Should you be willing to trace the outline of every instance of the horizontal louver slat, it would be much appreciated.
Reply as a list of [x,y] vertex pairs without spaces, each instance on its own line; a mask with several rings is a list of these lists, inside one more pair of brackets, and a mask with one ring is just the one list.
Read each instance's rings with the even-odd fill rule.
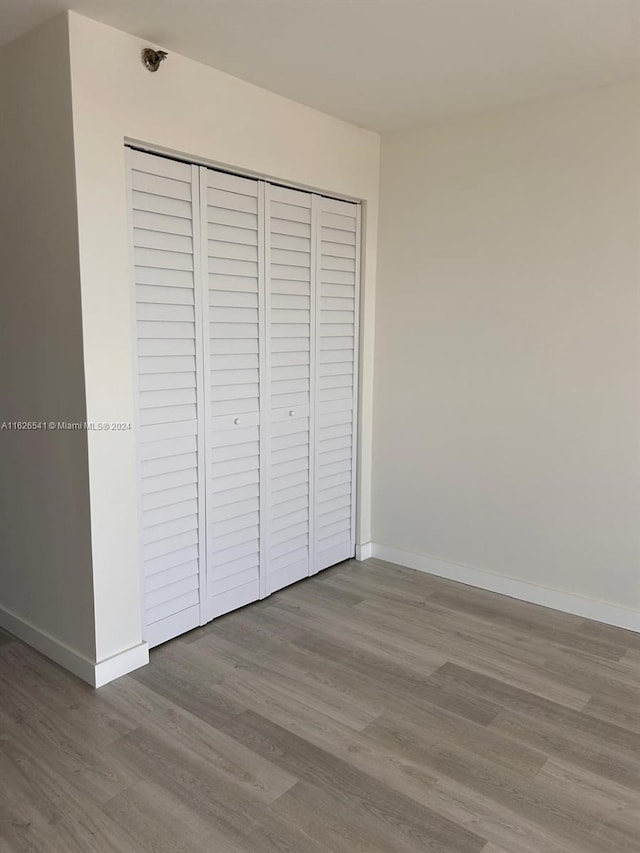
[[252,512],[257,512],[259,508],[259,498],[258,496],[247,499],[225,504],[216,508],[212,511],[210,517],[213,524]]
[[243,211],[255,214],[257,214],[257,199],[256,195],[248,195],[216,188],[209,188],[207,195],[207,200],[209,205],[227,210]]
[[279,517],[273,517],[271,523],[271,540],[272,544],[276,544],[279,540],[279,533],[283,541],[292,536],[294,531],[300,531],[307,532],[309,524],[308,509],[305,508]]
[[193,234],[193,228],[191,219],[186,219],[179,217],[157,213],[152,213],[142,210],[134,210],[133,213],[132,223],[134,227],[148,231],[154,231],[159,234],[165,234],[191,237]]
[[212,310],[213,315],[217,309],[223,307],[250,308],[258,309],[258,296],[257,292],[244,292],[217,290],[211,290],[209,296],[209,304]]
[[161,572],[151,575],[145,578],[144,585],[145,592],[149,592],[165,588],[176,582],[190,578],[197,581],[198,576],[196,560],[190,562],[186,562]]
[[348,422],[332,425],[326,425],[319,428],[319,436],[320,440],[326,439],[330,439],[341,436],[352,436],[352,425],[349,418]]
[[149,303],[158,305],[163,303],[174,305],[194,305],[194,295],[191,289],[179,287],[161,286],[157,286],[142,284],[136,284],[136,296],[138,304]]
[[[199,600],[199,590],[193,590],[193,591],[167,602],[154,607],[148,607],[146,613],[148,626],[152,625],[164,619],[168,619],[178,613],[191,607],[197,607]],[[193,627],[197,626],[197,612],[195,615]],[[183,630],[188,630],[184,627]]]
[[253,512],[236,516],[225,520],[213,523],[211,527],[213,534],[217,539],[228,534],[255,527],[259,522],[259,514],[257,510]]
[[194,499],[172,504],[153,510],[148,511],[145,519],[150,526],[156,525],[181,518],[197,515],[197,500]]
[[183,218],[190,221],[192,220],[192,207],[190,202],[179,200],[172,198],[166,198],[141,191],[132,191],[134,210],[155,214],[159,214],[177,218]]
[[[248,484],[242,484],[225,490],[221,490],[217,492],[211,491],[208,497],[208,501],[212,510],[230,505],[251,498],[259,498],[259,485],[257,480]],[[212,516],[215,517],[215,511]]]
[[158,508],[165,507],[170,507],[181,503],[186,500],[192,499],[197,500],[198,491],[196,483],[188,483],[182,485],[172,486],[167,489],[154,491],[142,496],[142,508],[146,511],[151,511]]

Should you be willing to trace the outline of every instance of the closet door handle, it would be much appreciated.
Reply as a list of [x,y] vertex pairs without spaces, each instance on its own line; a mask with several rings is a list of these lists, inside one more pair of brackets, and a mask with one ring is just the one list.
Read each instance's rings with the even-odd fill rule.
[[295,415],[295,411],[293,410],[289,410],[289,416],[291,417]]
[[237,425],[241,423],[241,419],[239,417],[235,417],[233,422],[234,422],[235,425]]

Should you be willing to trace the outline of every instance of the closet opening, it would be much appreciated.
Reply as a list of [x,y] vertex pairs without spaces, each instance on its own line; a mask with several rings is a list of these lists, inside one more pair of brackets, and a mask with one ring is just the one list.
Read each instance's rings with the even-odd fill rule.
[[360,205],[139,150],[127,148],[132,265],[140,534],[145,639],[151,647],[354,555],[355,549],[360,243]]

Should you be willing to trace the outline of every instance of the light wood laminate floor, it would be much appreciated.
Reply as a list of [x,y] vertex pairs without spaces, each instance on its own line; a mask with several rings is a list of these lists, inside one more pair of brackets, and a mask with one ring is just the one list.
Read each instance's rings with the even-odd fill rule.
[[150,665],[96,692],[10,636],[0,633],[0,852],[5,853],[356,853],[480,853],[637,853],[640,849],[640,635],[371,560],[343,564],[154,650]]

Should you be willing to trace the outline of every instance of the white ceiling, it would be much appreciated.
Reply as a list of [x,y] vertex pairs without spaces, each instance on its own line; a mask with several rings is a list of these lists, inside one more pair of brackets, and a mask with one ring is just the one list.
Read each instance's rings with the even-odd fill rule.
[[8,41],[67,7],[294,99],[363,126],[383,130],[419,124],[507,104],[612,82],[640,73],[640,0],[0,0],[0,44]]

